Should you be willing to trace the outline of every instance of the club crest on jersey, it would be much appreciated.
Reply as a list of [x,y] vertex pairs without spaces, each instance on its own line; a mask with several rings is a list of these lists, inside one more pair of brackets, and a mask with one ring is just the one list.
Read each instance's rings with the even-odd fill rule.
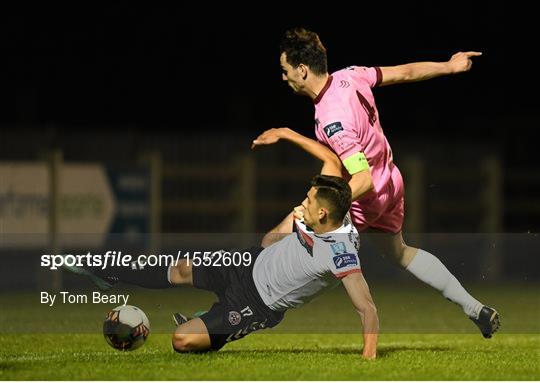
[[358,264],[357,257],[353,254],[349,253],[345,253],[333,257],[333,261],[337,269],[340,269],[349,266],[357,266]]
[[230,311],[228,317],[228,319],[231,325],[235,326],[239,324],[240,323],[242,318],[240,313],[239,313],[235,311]]
[[332,137],[333,135],[339,132],[344,130],[342,125],[341,122],[335,122],[333,123],[328,125],[323,128],[325,133],[326,134],[328,138]]
[[330,245],[333,253],[336,255],[340,255],[346,253],[347,253],[346,247],[344,243],[345,242],[338,242]]

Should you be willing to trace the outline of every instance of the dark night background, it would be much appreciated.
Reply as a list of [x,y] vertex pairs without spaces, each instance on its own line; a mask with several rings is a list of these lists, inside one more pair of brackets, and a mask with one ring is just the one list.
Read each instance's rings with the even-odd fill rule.
[[[445,61],[459,50],[481,50],[484,56],[475,59],[472,72],[421,83],[382,88],[375,91],[383,128],[397,153],[443,143],[448,158],[461,157],[460,145],[487,145],[500,155],[506,174],[520,168],[537,176],[536,141],[531,139],[538,122],[537,100],[531,82],[534,25],[527,21],[529,12],[524,8],[496,3],[456,2],[440,4],[429,2],[372,5],[356,2],[324,4],[299,4],[303,8],[291,9],[291,4],[275,2],[271,5],[173,5],[97,4],[29,7],[5,12],[1,39],[4,65],[2,91],[6,100],[1,115],[2,159],[32,159],[41,148],[61,147],[67,160],[94,159],[97,148],[103,148],[102,157],[111,160],[127,158],[157,137],[180,141],[190,137],[206,138],[215,135],[232,135],[245,148],[257,134],[270,127],[288,126],[312,137],[312,107],[308,98],[295,97],[281,80],[278,45],[282,33],[290,27],[303,26],[318,32],[328,51],[330,72],[349,65],[388,66],[417,61]],[[522,193],[538,194],[538,180],[505,187],[505,193],[514,198]],[[505,229],[518,231],[539,229],[538,215],[526,223],[507,217]]]

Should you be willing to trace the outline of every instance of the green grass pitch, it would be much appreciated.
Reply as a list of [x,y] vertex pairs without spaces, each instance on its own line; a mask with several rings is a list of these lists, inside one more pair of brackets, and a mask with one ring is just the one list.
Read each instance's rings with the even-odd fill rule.
[[172,351],[170,333],[173,329],[170,314],[177,307],[188,313],[207,307],[213,300],[213,295],[186,289],[173,289],[162,291],[133,290],[129,303],[143,308],[149,316],[153,331],[143,348],[131,352],[119,352],[109,347],[102,337],[100,324],[109,305],[66,305],[49,309],[35,303],[36,293],[10,295],[0,294],[2,333],[0,337],[0,380],[540,380],[540,305],[538,284],[507,286],[472,288],[473,292],[498,308],[502,316],[502,331],[489,340],[483,339],[471,322],[464,318],[459,308],[448,303],[430,290],[416,285],[399,288],[384,285],[371,287],[382,318],[378,360],[364,362],[359,355],[362,342],[358,320],[342,290],[336,289],[302,308],[288,313],[283,323],[274,329],[252,334],[228,345],[218,352],[202,354],[177,354]]

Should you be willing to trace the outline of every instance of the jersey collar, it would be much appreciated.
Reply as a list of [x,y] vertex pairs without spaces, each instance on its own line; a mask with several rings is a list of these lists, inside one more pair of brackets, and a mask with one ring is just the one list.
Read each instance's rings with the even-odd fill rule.
[[343,233],[345,230],[346,225],[344,224],[343,223],[340,227],[332,231],[325,233],[323,234],[328,234]]
[[313,234],[316,236],[320,238],[332,234],[339,234],[348,233],[347,226],[348,225],[342,224],[340,227],[332,231],[318,234]]
[[330,75],[327,80],[327,81],[322,89],[318,95],[314,100],[314,104],[318,104],[330,86],[332,82],[333,78],[332,75]]

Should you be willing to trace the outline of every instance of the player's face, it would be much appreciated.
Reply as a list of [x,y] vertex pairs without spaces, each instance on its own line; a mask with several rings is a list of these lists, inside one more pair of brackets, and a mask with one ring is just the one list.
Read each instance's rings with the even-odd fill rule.
[[280,62],[282,73],[282,80],[287,82],[288,84],[295,93],[300,94],[302,93],[301,89],[302,89],[303,80],[302,75],[300,71],[300,67],[295,68],[287,62],[286,55],[285,53],[282,53],[280,57]]
[[316,228],[320,221],[323,208],[319,204],[315,196],[317,191],[313,186],[307,193],[307,198],[303,201],[302,205],[304,208],[304,221],[306,225],[314,229]]

